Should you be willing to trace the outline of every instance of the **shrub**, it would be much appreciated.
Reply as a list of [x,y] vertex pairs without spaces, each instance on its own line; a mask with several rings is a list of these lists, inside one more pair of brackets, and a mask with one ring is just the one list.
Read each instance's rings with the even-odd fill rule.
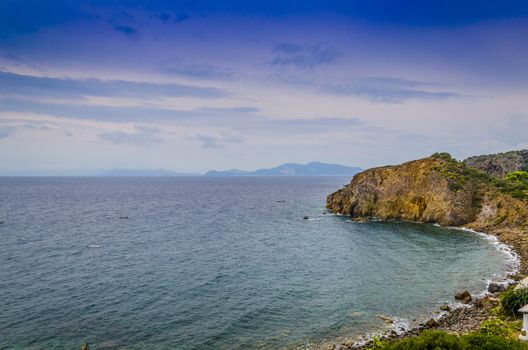
[[510,332],[505,323],[505,322],[499,319],[488,319],[483,323],[479,332],[482,334],[498,336],[507,336]]
[[477,350],[524,350],[528,349],[528,345],[516,340],[513,340],[509,338],[494,335],[490,335],[482,334],[474,333],[476,334],[470,334],[462,337],[462,341],[465,343],[466,349]]
[[386,345],[383,349],[386,350],[412,350],[416,349],[453,350],[464,350],[466,349],[465,345],[460,338],[454,335],[439,331],[427,331],[418,336],[394,342]]
[[528,304],[528,288],[523,288],[518,290],[510,289],[501,294],[500,298],[500,302],[503,312],[508,315],[513,316],[518,315],[518,310],[525,305]]
[[381,348],[384,350],[528,350],[528,345],[519,341],[500,336],[488,334],[475,333],[462,336],[458,336],[441,331],[427,331],[416,337],[401,340],[386,344]]
[[445,159],[443,160],[452,161],[457,161],[447,152],[437,152],[433,154],[432,153],[431,157],[436,158]]
[[516,198],[523,199],[528,198],[528,172],[522,171],[515,171],[507,174],[503,180],[497,183],[497,186],[501,188],[502,191]]

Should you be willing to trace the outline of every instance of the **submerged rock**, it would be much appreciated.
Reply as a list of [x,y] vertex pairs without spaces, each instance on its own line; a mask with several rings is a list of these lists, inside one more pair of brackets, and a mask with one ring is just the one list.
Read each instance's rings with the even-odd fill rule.
[[469,291],[465,290],[464,292],[459,293],[455,295],[455,299],[460,301],[466,304],[470,303],[472,300],[471,293],[470,295]]
[[308,216],[304,216],[303,219],[307,220],[310,218]]
[[377,314],[379,315],[375,315],[379,318],[383,320],[388,323],[394,323],[394,320],[390,317],[380,314]]
[[446,312],[450,311],[450,309],[449,305],[442,305],[438,308],[440,308],[440,310],[444,311],[448,311]]

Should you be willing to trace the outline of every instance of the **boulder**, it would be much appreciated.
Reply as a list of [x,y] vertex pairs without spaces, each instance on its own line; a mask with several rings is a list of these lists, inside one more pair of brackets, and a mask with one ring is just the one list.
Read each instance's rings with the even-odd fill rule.
[[506,284],[494,282],[490,282],[488,286],[488,292],[493,293],[502,292],[506,290],[507,289]]
[[524,289],[522,288],[527,288],[528,286],[528,277],[523,278],[520,282],[519,282],[515,288],[515,290]]
[[308,216],[304,216],[304,217],[302,218],[306,220],[310,218]]
[[84,343],[81,348],[81,350],[89,350],[89,346],[88,343]]
[[494,307],[498,305],[499,301],[497,298],[490,294],[486,294],[486,295],[479,300],[478,299],[477,306],[480,307],[489,308]]
[[460,301],[463,303],[467,304],[471,302],[472,300],[471,294],[466,290],[463,292],[459,293],[455,295],[455,299]]
[[441,305],[440,308],[440,310],[449,312],[450,310],[450,309],[449,305]]
[[439,326],[438,320],[437,322],[436,320],[431,318],[431,319],[428,320],[425,324],[426,327],[429,328],[435,328]]

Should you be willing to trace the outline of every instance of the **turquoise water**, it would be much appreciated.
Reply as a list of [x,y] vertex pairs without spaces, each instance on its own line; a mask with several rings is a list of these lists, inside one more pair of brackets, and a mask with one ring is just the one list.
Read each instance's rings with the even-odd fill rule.
[[324,214],[325,196],[349,181],[344,178],[0,178],[0,260],[0,349],[74,349],[87,340],[93,349],[273,349],[340,337],[354,336],[384,329],[385,324],[374,315],[380,313],[416,323],[433,313],[441,303],[452,300],[453,293],[466,289],[476,293],[486,288],[486,278],[499,278],[508,267],[508,257],[482,237],[463,231],[411,223],[351,223],[348,218]]

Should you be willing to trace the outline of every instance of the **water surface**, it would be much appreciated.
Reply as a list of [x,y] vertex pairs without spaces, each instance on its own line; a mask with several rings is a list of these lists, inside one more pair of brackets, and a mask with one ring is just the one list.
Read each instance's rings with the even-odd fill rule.
[[431,314],[441,303],[452,300],[453,293],[465,289],[478,292],[485,288],[487,278],[500,274],[507,268],[508,258],[486,240],[472,233],[426,225],[403,223],[351,223],[348,218],[324,214],[325,196],[349,181],[345,178],[220,178],[193,177],[189,178],[0,178],[0,236],[0,347],[20,349],[74,349],[87,340],[93,349],[272,349],[345,336],[353,336],[381,329],[385,324],[374,315],[380,313],[417,322]]

